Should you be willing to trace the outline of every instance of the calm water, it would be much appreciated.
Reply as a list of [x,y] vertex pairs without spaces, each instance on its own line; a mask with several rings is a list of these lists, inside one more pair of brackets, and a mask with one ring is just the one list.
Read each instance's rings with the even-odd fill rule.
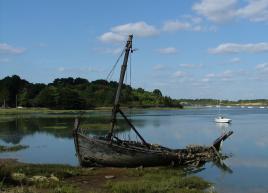
[[[263,109],[255,108],[250,109],[246,108],[223,108],[222,113],[234,121],[231,125],[221,125],[213,122],[214,118],[217,114],[217,109],[211,108],[199,108],[188,110],[152,110],[129,112],[131,119],[145,139],[151,143],[161,144],[173,148],[178,148],[183,147],[189,144],[199,144],[210,145],[222,132],[233,129],[234,133],[230,138],[226,140],[223,146],[223,152],[234,155],[224,162],[230,168],[229,172],[221,170],[213,164],[209,163],[205,165],[205,169],[197,174],[215,183],[215,187],[218,192],[237,192],[268,193],[268,108]],[[73,125],[75,114],[32,114],[28,115],[16,115],[0,116],[0,144],[5,145],[20,144],[29,145],[29,148],[15,153],[1,153],[0,157],[11,158],[16,158],[23,162],[40,163],[61,163],[74,165],[78,165],[75,153],[71,130]],[[82,122],[84,126],[89,128],[98,125],[98,127],[105,127],[109,122],[110,116],[110,112],[96,113],[82,114]],[[130,138],[135,139],[135,135],[120,121],[121,128],[126,128],[126,130],[122,130],[117,134],[126,139]],[[105,132],[98,130],[94,130],[90,132],[95,135],[105,134]]]

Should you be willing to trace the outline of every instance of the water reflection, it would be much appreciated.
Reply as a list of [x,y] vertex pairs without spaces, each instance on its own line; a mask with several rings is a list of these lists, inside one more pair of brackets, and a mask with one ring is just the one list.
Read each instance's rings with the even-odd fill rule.
[[231,128],[231,124],[233,123],[215,123],[217,128],[219,128],[220,129],[222,134],[227,132],[228,131],[233,130]]
[[[25,136],[32,135],[36,133],[46,133],[52,135],[57,138],[63,138],[72,139],[72,130],[74,122],[76,115],[72,114],[71,116],[61,115],[52,115],[29,116],[31,115],[24,116],[20,116],[16,115],[7,117],[0,116],[0,139],[6,143],[19,144]],[[88,133],[95,135],[105,135],[108,131],[110,127],[110,116],[101,114],[102,115],[84,115],[80,117],[81,121],[81,127],[85,129]],[[118,126],[116,132],[121,133],[125,131],[129,131],[130,129],[129,125],[119,117],[117,124]],[[131,121],[140,127],[144,127],[145,120],[139,119],[135,119]]]

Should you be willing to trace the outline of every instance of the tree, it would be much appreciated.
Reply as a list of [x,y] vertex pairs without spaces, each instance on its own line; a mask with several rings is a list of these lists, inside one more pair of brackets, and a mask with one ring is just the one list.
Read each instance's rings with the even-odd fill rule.
[[63,88],[59,90],[59,96],[58,100],[57,107],[61,109],[85,109],[86,107],[86,101],[80,96],[78,92],[69,88]]
[[75,80],[73,79],[75,78],[69,77],[67,78],[58,78],[53,81],[52,85],[55,86],[60,86],[73,85]]
[[57,88],[53,86],[49,86],[45,88],[37,95],[37,97],[35,99],[35,104],[40,107],[44,107],[53,108],[57,107],[57,103],[59,98],[59,94]]
[[160,90],[159,89],[155,89],[154,91],[153,89],[153,94],[159,97],[162,97],[162,94]]
[[20,91],[22,91],[24,87],[25,87],[30,83],[25,80],[21,79],[19,76],[15,75],[11,76],[13,77],[6,77],[1,81],[2,83],[1,85],[2,89],[7,90],[8,92],[8,96],[6,91],[5,92],[5,97],[8,97],[4,99],[7,101],[6,102],[9,106],[14,107],[16,106],[16,99]]
[[80,78],[76,78],[74,81],[75,86],[76,85],[81,84],[87,84],[90,82],[86,79]]

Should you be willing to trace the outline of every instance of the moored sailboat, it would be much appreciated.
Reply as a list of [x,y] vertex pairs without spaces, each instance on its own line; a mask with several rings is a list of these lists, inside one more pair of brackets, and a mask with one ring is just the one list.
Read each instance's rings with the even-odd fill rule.
[[217,106],[218,108],[218,117],[217,117],[213,120],[217,123],[230,123],[233,121],[229,118],[225,117],[221,115],[221,105],[219,100],[219,105]]

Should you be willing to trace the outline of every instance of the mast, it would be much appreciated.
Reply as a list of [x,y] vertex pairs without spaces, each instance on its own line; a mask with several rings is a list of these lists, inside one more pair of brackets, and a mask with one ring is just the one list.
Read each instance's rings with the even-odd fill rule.
[[119,101],[121,92],[124,79],[126,70],[127,69],[127,65],[129,53],[131,51],[132,47],[132,41],[133,35],[129,35],[125,48],[125,53],[123,63],[121,67],[121,71],[120,75],[119,82],[117,90],[113,107],[112,114],[112,119],[111,128],[110,132],[108,136],[110,138],[112,137],[114,128],[116,121],[116,117],[117,113],[119,110]]
[[127,66],[128,61],[129,53],[132,52],[132,41],[133,35],[129,35],[125,48],[125,53],[123,63],[121,67],[121,69],[118,87],[117,90],[113,107],[112,114],[111,129],[108,135],[108,138],[111,140],[113,136],[114,129],[116,122],[116,116],[118,112],[119,112],[129,125],[134,131],[145,145],[148,147],[150,146],[148,144],[139,133],[134,126],[128,119],[124,114],[119,107],[119,101],[123,83]]

